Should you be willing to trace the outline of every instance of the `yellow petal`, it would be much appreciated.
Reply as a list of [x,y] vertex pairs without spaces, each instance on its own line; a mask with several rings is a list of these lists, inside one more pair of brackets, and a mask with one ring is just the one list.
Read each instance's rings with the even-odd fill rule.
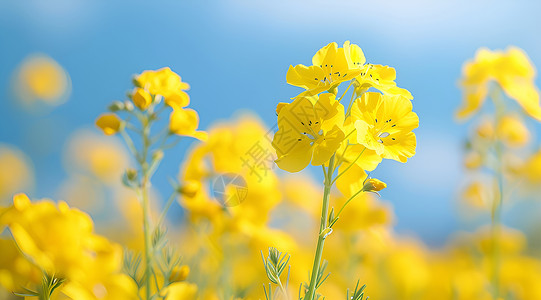
[[107,135],[112,135],[116,134],[120,129],[121,131],[121,126],[122,122],[121,121],[116,114],[111,113],[108,113],[100,115],[96,121],[96,125]]

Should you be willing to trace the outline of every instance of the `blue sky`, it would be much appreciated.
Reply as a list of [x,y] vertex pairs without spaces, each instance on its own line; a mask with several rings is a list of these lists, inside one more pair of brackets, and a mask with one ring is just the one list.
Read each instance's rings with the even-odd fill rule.
[[[346,39],[362,47],[368,62],[393,66],[397,71],[397,84],[412,92],[414,108],[420,118],[417,155],[406,164],[385,161],[373,175],[389,183],[382,197],[394,204],[398,231],[418,235],[431,244],[442,244],[451,232],[468,226],[458,218],[456,211],[456,192],[461,183],[461,146],[469,124],[456,124],[452,115],[461,102],[461,93],[456,84],[464,61],[472,58],[479,47],[500,48],[515,45],[524,49],[535,64],[541,65],[541,42],[538,31],[541,25],[538,15],[541,5],[526,1],[288,1],[130,1],[30,0],[26,1],[0,1],[0,141],[17,146],[31,157],[37,173],[36,197],[50,196],[65,176],[60,157],[66,139],[75,128],[92,127],[95,119],[112,100],[121,98],[130,87],[130,76],[143,70],[169,66],[191,85],[191,106],[199,112],[203,129],[216,120],[229,118],[241,109],[254,111],[269,127],[275,123],[275,105],[297,94],[300,90],[285,83],[285,75],[289,64],[308,64],[316,50],[333,41],[342,44]],[[69,101],[46,114],[29,114],[18,110],[12,103],[9,85],[11,73],[25,56],[42,51],[57,60],[70,74],[74,89]],[[160,171],[175,177],[181,159],[179,155]],[[29,135],[45,135],[50,145],[44,149],[28,140]]]

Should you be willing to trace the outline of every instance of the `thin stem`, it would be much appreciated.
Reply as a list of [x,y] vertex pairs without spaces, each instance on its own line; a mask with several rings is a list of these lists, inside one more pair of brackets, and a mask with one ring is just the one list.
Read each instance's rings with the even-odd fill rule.
[[362,189],[358,191],[349,198],[343,205],[335,217],[335,219],[339,219],[338,218],[345,207],[345,206],[359,194],[365,191]]
[[340,177],[352,167],[358,159],[359,159],[366,149],[366,147],[364,147],[362,151],[360,153],[355,159],[354,161],[349,164],[346,168],[346,169],[341,172],[332,180],[331,185],[335,183],[338,178]]
[[329,204],[330,192],[332,185],[332,175],[334,172],[334,167],[335,153],[329,161],[329,166],[326,175],[324,185],[324,192],[323,199],[321,220],[315,256],[311,275],[309,288],[307,292],[308,297],[304,299],[311,300],[315,299],[316,283],[319,272],[324,245],[324,241],[326,237],[324,231],[327,227],[327,219]]
[[338,100],[338,102],[340,102],[347,92],[355,80],[356,79],[354,79],[350,81],[350,83],[342,95]]

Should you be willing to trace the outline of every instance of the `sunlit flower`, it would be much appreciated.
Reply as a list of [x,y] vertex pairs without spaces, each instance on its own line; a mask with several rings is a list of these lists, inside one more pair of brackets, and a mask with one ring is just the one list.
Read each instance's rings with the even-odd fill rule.
[[146,110],[150,105],[152,102],[152,97],[147,91],[142,88],[135,88],[133,93],[132,96],[132,100],[135,105],[136,106],[142,110]]
[[177,282],[170,285],[162,291],[161,296],[168,300],[182,299],[189,300],[193,300],[197,299],[197,287],[195,284],[184,282]]
[[333,94],[329,93],[320,94],[318,101],[314,104],[305,97],[300,97],[290,104],[282,108],[278,117],[278,125],[279,129],[275,135],[272,144],[275,149],[278,156],[276,163],[280,168],[290,172],[297,172],[303,169],[312,161],[312,165],[321,165],[327,162],[339,147],[345,136],[341,128],[344,121],[344,107],[335,98]]
[[80,279],[87,275],[89,265],[99,264],[101,273],[114,272],[119,268],[121,253],[121,248],[117,245],[112,244],[103,238],[93,233],[93,223],[89,216],[76,209],[70,208],[64,201],[56,205],[49,200],[32,203],[25,194],[19,194],[14,197],[12,206],[0,216],[0,226],[7,225],[18,247],[27,257],[44,271],[71,279]]
[[116,134],[120,129],[121,131],[122,122],[119,117],[115,114],[111,113],[105,113],[100,115],[96,121],[96,126],[100,128],[106,135],[112,135]]
[[207,140],[208,136],[207,132],[201,131],[197,131],[199,124],[199,117],[196,111],[192,109],[187,108],[183,108],[173,104],[173,110],[170,116],[169,124],[169,128],[170,132],[178,135],[185,136],[193,137],[203,141]]
[[16,73],[16,93],[25,105],[29,106],[37,101],[50,105],[57,105],[61,104],[67,99],[70,89],[71,82],[68,73],[52,58],[44,54],[35,54],[28,57],[24,60]]
[[359,69],[354,67],[354,63],[349,62],[344,52],[344,48],[338,48],[337,44],[333,42],[319,50],[312,58],[312,66],[306,66],[301,64],[289,67],[286,77],[288,83],[295,86],[301,87],[307,90],[296,97],[315,95],[324,91],[327,91],[332,89],[342,82],[351,80],[361,72]]
[[517,101],[524,110],[532,117],[541,121],[541,108],[539,104],[539,93],[535,85],[534,81],[536,73],[535,68],[524,51],[515,47],[510,47],[505,51],[494,51],[484,48],[479,49],[476,54],[475,59],[466,63],[463,68],[463,77],[461,82],[464,92],[464,103],[457,113],[457,118],[462,119],[467,118],[479,110],[486,98],[489,92],[489,82],[494,81],[500,86],[508,97]]
[[411,101],[401,96],[387,96],[372,92],[368,92],[354,102],[351,113],[357,133],[357,142],[374,151],[383,158],[392,159],[402,162],[406,162],[407,158],[411,157],[415,154],[416,142],[416,137],[412,130],[418,127],[419,120],[417,115],[412,110],[412,106]]
[[24,189],[30,188],[33,184],[34,178],[32,165],[24,153],[14,147],[3,144],[0,144],[0,205],[3,201],[2,200],[12,197],[14,193],[19,192]]
[[363,187],[363,190],[369,192],[377,192],[387,187],[386,183],[383,182],[378,179],[374,178],[369,178],[371,179],[366,180]]
[[154,95],[162,95],[165,99],[165,103],[170,106],[177,105],[175,106],[184,107],[188,105],[190,101],[189,95],[184,91],[190,88],[189,84],[182,81],[180,76],[172,71],[169,67],[167,67],[153,71],[154,70],[148,70],[143,72],[134,79],[137,86],[146,90]]

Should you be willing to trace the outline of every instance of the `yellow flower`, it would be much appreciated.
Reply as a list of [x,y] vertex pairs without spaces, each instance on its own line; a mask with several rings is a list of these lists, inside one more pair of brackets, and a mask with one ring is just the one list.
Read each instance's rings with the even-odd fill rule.
[[170,285],[161,292],[161,296],[168,300],[184,299],[185,300],[193,300],[197,299],[197,285],[185,282],[177,282]]
[[400,95],[410,100],[414,98],[409,91],[405,89],[397,87],[395,82],[396,78],[396,72],[394,68],[387,66],[371,64],[367,64],[362,67],[362,71],[356,78],[356,90],[358,95],[372,87],[377,89],[387,95]]
[[16,92],[20,99],[24,101],[24,104],[29,105],[38,100],[49,105],[58,105],[64,102],[68,97],[71,82],[68,74],[57,62],[47,55],[41,54],[34,54],[23,61],[16,74]]
[[517,101],[524,110],[532,117],[541,121],[541,108],[539,105],[539,93],[535,85],[534,81],[536,73],[535,69],[528,57],[521,49],[514,47],[509,47],[506,52],[502,51],[491,51],[485,48],[481,48],[477,52],[474,60],[466,63],[463,68],[463,77],[460,81],[464,91],[464,102],[462,106],[456,114],[459,119],[463,119],[467,118],[480,109],[487,96],[489,89],[489,82],[494,81],[498,83],[508,97]]
[[165,99],[165,103],[170,106],[177,105],[175,106],[184,107],[188,105],[190,101],[189,95],[183,90],[187,90],[191,87],[186,83],[182,82],[181,77],[169,68],[166,67],[161,69],[153,71],[154,70],[148,70],[143,72],[135,78],[136,87],[137,86],[144,89],[155,95],[162,95]]
[[346,56],[344,52],[344,48],[338,48],[337,44],[333,42],[319,50],[312,58],[312,66],[307,67],[301,64],[289,67],[286,77],[287,82],[292,85],[304,88],[307,90],[296,97],[315,95],[319,93],[333,89],[342,82],[350,80],[357,76],[361,71],[353,66],[355,65]]
[[132,100],[135,105],[136,106],[142,110],[145,110],[149,107],[152,102],[152,97],[148,92],[141,88],[135,88],[132,96]]
[[122,122],[116,114],[110,113],[107,113],[100,115],[96,121],[96,125],[107,135],[112,135],[116,134],[120,129],[121,131]]
[[340,146],[345,136],[341,128],[344,121],[344,107],[335,98],[333,94],[329,93],[324,93],[319,96],[318,100],[314,104],[308,99],[304,97],[300,97],[290,104],[282,108],[278,117],[278,125],[279,129],[275,135],[272,144],[275,149],[278,156],[276,163],[282,169],[291,172],[297,172],[303,169],[312,161],[312,165],[321,165],[327,162],[330,158]]
[[184,265],[182,266],[176,267],[173,269],[171,274],[169,278],[169,281],[172,282],[185,281],[188,276],[190,272],[190,268],[188,266]]
[[0,216],[0,225],[7,225],[19,249],[38,266],[45,271],[72,279],[78,279],[88,276],[88,267],[96,264],[100,265],[100,273],[114,272],[120,267],[121,249],[118,245],[111,244],[105,239],[93,233],[93,223],[89,216],[76,209],[72,209],[64,202],[60,202],[57,207],[51,200],[45,200],[35,203],[31,202],[25,194],[19,194],[14,197],[12,206]]
[[28,158],[25,154],[15,147],[0,143],[0,204],[2,204],[4,199],[7,199],[12,197],[14,193],[26,188],[30,188],[33,184],[34,178],[33,169]]
[[73,174],[91,174],[93,178],[97,178],[104,182],[111,184],[116,184],[122,174],[129,166],[129,153],[119,137],[106,137],[101,134],[86,130],[78,130],[71,135],[67,142],[64,155],[64,165],[68,171]]
[[498,137],[509,146],[518,147],[524,146],[530,139],[530,133],[528,129],[521,118],[517,116],[513,115],[504,115],[498,123],[497,128]]
[[173,104],[173,110],[170,116],[169,124],[169,128],[170,132],[179,135],[193,137],[205,142],[208,138],[207,132],[201,131],[197,131],[199,123],[199,117],[196,111],[192,109],[187,108],[183,108]]
[[383,158],[396,160],[402,162],[406,162],[407,158],[411,157],[415,154],[416,142],[416,137],[412,130],[418,127],[419,120],[417,115],[412,110],[412,106],[411,101],[402,96],[388,96],[373,92],[367,92],[354,102],[351,112],[352,120],[357,131],[357,142],[374,151]]
[[377,192],[387,187],[387,185],[383,182],[379,180],[374,178],[369,178],[371,179],[366,180],[363,187],[363,190],[367,192]]

